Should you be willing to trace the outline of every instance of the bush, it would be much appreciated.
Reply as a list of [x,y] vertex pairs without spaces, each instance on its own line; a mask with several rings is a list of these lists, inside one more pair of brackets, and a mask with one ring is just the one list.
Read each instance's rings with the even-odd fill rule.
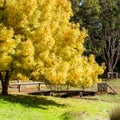
[[63,115],[64,120],[83,120],[84,116],[88,113],[85,111],[81,112],[75,111],[69,111],[64,114]]
[[110,116],[110,120],[120,120],[120,106],[119,106],[117,107],[116,107],[111,111]]

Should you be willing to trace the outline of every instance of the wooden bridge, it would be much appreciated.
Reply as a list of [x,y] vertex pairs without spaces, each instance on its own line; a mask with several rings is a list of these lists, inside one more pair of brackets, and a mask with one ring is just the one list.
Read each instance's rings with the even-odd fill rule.
[[98,93],[94,91],[89,91],[75,90],[57,90],[59,91],[55,90],[46,90],[48,91],[44,91],[32,92],[28,94],[37,95],[44,95],[55,96],[53,95],[58,94],[62,97],[67,97],[74,96],[78,96],[79,94],[80,97],[90,95],[90,96],[94,96]]

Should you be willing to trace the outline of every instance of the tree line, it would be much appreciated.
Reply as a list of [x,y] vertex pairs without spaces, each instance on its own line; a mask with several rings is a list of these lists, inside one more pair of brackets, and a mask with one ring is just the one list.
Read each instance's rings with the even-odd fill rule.
[[75,23],[79,23],[80,25],[80,29],[83,27],[85,27],[88,31],[89,36],[85,39],[85,45],[86,49],[85,54],[87,55],[91,54],[91,53],[95,55],[97,61],[100,65],[104,61],[107,67],[106,71],[109,72],[113,72],[115,71],[120,72],[120,1],[118,0],[70,0],[72,4],[73,14],[73,15],[70,21]]

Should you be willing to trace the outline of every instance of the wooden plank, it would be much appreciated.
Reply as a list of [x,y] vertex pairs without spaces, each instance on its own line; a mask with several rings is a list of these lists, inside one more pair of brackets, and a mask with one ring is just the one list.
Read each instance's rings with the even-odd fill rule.
[[117,94],[117,93],[111,86],[107,84],[107,85],[113,92],[113,93]]
[[44,84],[44,82],[21,82],[19,83],[11,83],[9,84],[15,86],[18,85],[31,85],[40,84]]
[[44,84],[44,82],[20,82],[16,83],[10,83],[10,86],[17,86],[18,90],[18,92],[21,92],[21,86],[24,85],[38,85],[38,91],[42,90],[41,89],[41,84]]
[[44,90],[46,91],[32,92],[28,94],[37,95],[50,95],[56,93],[60,93],[73,94],[77,94],[81,96],[90,95],[94,95],[98,92],[93,91],[89,91],[77,90],[64,90],[60,91],[52,90]]

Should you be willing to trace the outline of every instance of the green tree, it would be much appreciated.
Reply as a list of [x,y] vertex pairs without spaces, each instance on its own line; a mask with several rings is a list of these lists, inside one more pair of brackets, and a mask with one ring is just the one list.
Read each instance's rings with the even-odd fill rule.
[[[119,43],[120,35],[119,37],[120,31],[120,20],[119,22],[120,16],[120,9],[119,4],[120,6],[120,1],[118,0],[114,1],[108,0],[93,0],[89,1],[87,0],[83,0],[83,2],[81,6],[79,6],[79,0],[73,1],[75,0],[71,0],[71,1],[73,5],[74,15],[71,19],[71,21],[80,23],[81,27],[85,26],[84,27],[88,30],[89,37],[86,39],[85,44],[87,50],[86,53],[88,54],[93,53],[96,57],[97,58],[103,59],[107,66],[108,70],[109,71],[113,72],[119,59],[120,59],[119,51],[120,47],[120,41]],[[76,10],[75,8],[76,6]]]
[[[71,17],[71,22],[80,23],[80,30],[83,26],[84,27],[88,30],[88,35],[89,35],[85,40],[85,46],[87,50],[85,53],[88,55],[92,53],[96,56],[97,56],[101,55],[103,48],[104,41],[101,41],[100,34],[101,36],[101,32],[100,30],[102,26],[101,25],[99,22],[99,16],[101,12],[101,11],[100,7],[101,8],[99,4],[99,0],[75,0],[77,1],[71,0],[72,6],[73,11],[74,15],[75,16]],[[82,2],[82,3],[80,6],[79,3],[80,3]]]
[[100,20],[102,24],[102,27],[101,34],[102,32],[101,39],[102,40],[106,41],[105,42],[104,51],[103,49],[103,54],[105,62],[108,67],[108,72],[113,72],[117,64],[120,59],[120,1],[118,0],[114,1],[108,0],[101,0],[100,3],[101,9]]
[[83,42],[84,44],[84,39],[87,35],[85,29],[79,30],[79,25],[70,23],[69,20],[72,14],[71,5],[68,0],[56,0],[52,1],[48,0],[12,0],[2,3],[2,0],[0,0],[1,5],[0,14],[0,74],[0,78],[2,85],[2,94],[8,94],[8,88],[9,80],[13,78],[20,79],[29,79],[29,77],[33,78],[36,80],[44,80],[44,82],[50,83],[56,85],[60,84],[64,85],[68,84],[72,86],[77,86],[82,87],[91,86],[94,82],[98,82],[98,75],[103,73],[104,66],[99,66],[95,61],[93,56],[87,57],[83,56],[84,49]]

